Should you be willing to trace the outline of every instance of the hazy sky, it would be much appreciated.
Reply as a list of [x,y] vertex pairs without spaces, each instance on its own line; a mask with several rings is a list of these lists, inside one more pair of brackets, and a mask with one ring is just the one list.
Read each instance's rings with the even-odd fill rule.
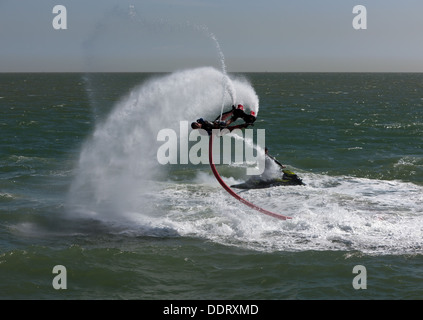
[[[228,72],[266,71],[270,72],[315,71],[366,71],[423,72],[423,1],[419,0],[294,0],[83,0],[0,0],[0,72],[100,71],[165,72],[200,66],[214,66],[221,69],[221,53]],[[357,30],[353,28],[353,8],[357,5],[364,5],[367,10],[367,30]],[[54,5],[65,5],[67,12],[67,30],[55,30],[52,23],[57,14],[52,13]],[[218,43],[213,40],[214,35]]]

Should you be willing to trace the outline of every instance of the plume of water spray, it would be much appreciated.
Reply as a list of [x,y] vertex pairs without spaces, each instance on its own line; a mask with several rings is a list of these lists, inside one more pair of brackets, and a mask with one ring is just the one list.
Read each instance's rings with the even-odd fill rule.
[[[219,58],[223,75],[222,80],[222,88],[223,86],[222,94],[222,101],[220,117],[222,117],[224,106],[224,102],[226,94],[228,93],[232,100],[232,104],[236,104],[236,93],[231,82],[230,78],[228,77],[224,54],[220,44],[215,34],[210,31],[207,26],[203,25],[198,26],[196,25],[192,25],[193,28],[202,32],[203,33],[214,42]],[[189,22],[186,24],[191,25]]]
[[[73,209],[72,211],[102,219],[111,220],[132,216],[134,212],[141,214],[157,214],[154,210],[153,189],[158,178],[166,169],[157,161],[157,151],[160,144],[157,140],[157,134],[162,129],[172,129],[178,134],[181,121],[191,121],[200,117],[211,118],[219,111],[221,96],[221,86],[222,72],[210,67],[175,72],[169,75],[151,79],[133,90],[129,95],[118,102],[110,114],[102,121],[98,122],[92,136],[87,139],[81,151],[75,178],[71,186],[68,202]],[[240,79],[232,79],[235,91],[242,93],[239,97],[244,103],[253,107],[258,107],[258,97],[249,83]],[[181,132],[179,138],[187,140],[186,133]],[[229,106],[232,101],[226,99],[225,104]]]
[[223,83],[222,102],[220,118],[222,118],[223,111],[224,107],[224,102],[226,94],[227,93],[229,93],[231,98],[232,98],[232,104],[236,104],[236,98],[235,93],[232,86],[231,87],[231,82],[227,74],[227,72],[224,55],[220,45],[216,37],[213,33],[210,32],[209,35],[211,39],[215,42],[216,46],[219,56],[221,62],[221,66],[223,74],[222,83]]

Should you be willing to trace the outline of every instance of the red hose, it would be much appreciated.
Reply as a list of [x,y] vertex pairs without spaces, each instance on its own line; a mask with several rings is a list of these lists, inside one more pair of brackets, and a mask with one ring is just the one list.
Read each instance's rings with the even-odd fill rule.
[[235,198],[246,205],[262,213],[282,220],[291,219],[291,217],[285,216],[280,214],[274,213],[259,207],[249,202],[241,197],[230,188],[222,179],[217,170],[213,161],[212,149],[213,143],[213,139],[214,133],[210,134],[209,143],[209,162],[214,175],[223,188],[230,194]]

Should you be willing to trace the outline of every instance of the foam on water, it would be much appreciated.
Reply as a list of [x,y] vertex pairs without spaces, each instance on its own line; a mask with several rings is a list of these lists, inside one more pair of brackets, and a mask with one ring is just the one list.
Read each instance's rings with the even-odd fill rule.
[[422,252],[423,248],[421,237],[423,226],[421,217],[423,209],[423,187],[397,181],[372,180],[346,177],[329,177],[318,175],[304,174],[308,186],[278,187],[245,191],[241,195],[253,203],[276,212],[292,216],[293,220],[279,221],[250,209],[233,199],[213,183],[205,185],[202,177],[203,184],[198,184],[196,189],[189,185],[178,186],[178,192],[171,186],[161,191],[161,196],[167,199],[171,205],[167,209],[169,213],[165,219],[161,219],[156,223],[178,231],[180,235],[202,237],[228,245],[233,245],[263,251],[346,250],[356,250],[371,254],[398,254]]

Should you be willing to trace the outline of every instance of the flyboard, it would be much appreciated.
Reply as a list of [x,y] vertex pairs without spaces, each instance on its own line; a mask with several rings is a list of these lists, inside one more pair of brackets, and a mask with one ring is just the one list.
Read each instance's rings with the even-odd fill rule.
[[283,220],[291,219],[291,217],[286,216],[266,210],[251,203],[241,197],[230,188],[222,179],[217,170],[213,161],[212,146],[213,148],[213,139],[214,133],[210,133],[209,144],[209,162],[214,175],[222,187],[230,194],[236,199],[248,206],[264,214],[274,217],[278,219]]

